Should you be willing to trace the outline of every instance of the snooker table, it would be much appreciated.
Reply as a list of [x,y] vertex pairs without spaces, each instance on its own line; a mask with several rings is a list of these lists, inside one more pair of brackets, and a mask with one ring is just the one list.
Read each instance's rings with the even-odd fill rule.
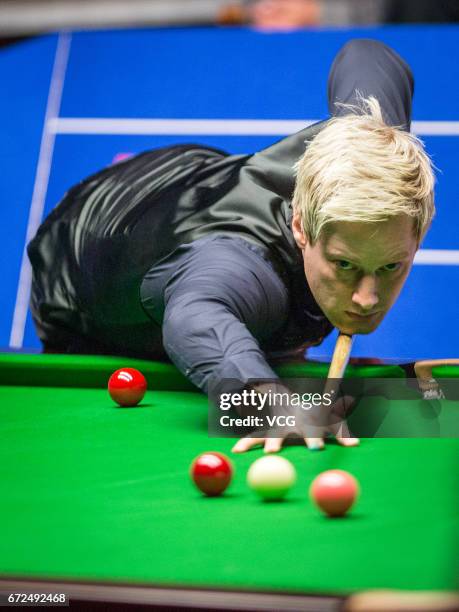
[[[191,460],[202,451],[215,450],[230,454],[234,438],[207,438],[208,401],[172,365],[114,357],[1,353],[0,358],[0,456],[1,486],[0,592],[65,592],[73,605],[107,605],[122,610],[142,604],[158,609],[293,610],[342,610],[349,595],[370,589],[453,592],[459,587],[458,437],[364,438],[358,448],[344,448],[330,440],[323,452],[312,452],[297,444],[286,446],[281,453],[296,466],[299,480],[283,503],[263,503],[246,487],[245,476],[250,464],[264,452],[260,449],[232,457],[236,475],[224,496],[206,499],[191,483],[188,473]],[[309,502],[307,490],[315,475],[333,467],[350,471],[361,482],[361,498],[348,516],[340,519],[327,519]],[[138,367],[145,375],[150,387],[142,403],[136,408],[117,408],[105,390],[110,373],[122,366]],[[406,372],[397,365],[348,365],[346,376],[404,377]],[[328,364],[303,362],[278,366],[281,376],[326,377]],[[449,415],[459,419],[459,401],[440,400]],[[446,368],[446,377],[459,376],[455,368]]]

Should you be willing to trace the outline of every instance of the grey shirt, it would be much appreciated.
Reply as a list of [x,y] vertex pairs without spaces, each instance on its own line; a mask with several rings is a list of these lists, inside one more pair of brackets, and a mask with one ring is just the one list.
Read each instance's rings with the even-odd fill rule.
[[241,238],[215,234],[182,246],[147,273],[141,287],[142,305],[154,320],[162,326],[164,348],[173,362],[190,380],[205,392],[221,378],[236,379],[244,383],[248,380],[272,378],[276,376],[267,362],[262,345],[286,324],[289,307],[289,297],[286,285],[259,248]]

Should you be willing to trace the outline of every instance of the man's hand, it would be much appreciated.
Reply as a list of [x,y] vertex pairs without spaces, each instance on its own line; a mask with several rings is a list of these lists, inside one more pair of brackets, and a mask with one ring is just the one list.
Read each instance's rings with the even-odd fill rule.
[[308,413],[306,418],[301,418],[301,414],[296,413],[297,423],[295,428],[279,427],[277,436],[274,428],[270,430],[271,436],[266,438],[266,432],[254,433],[239,440],[231,450],[235,453],[241,453],[259,445],[264,445],[264,452],[269,453],[276,452],[280,450],[285,439],[289,437],[303,438],[306,445],[310,450],[320,450],[324,448],[324,437],[329,434],[334,435],[339,444],[346,446],[356,446],[360,443],[358,438],[352,437],[345,419],[346,414],[355,402],[350,396],[346,396],[334,403],[327,424],[321,424],[320,409]]

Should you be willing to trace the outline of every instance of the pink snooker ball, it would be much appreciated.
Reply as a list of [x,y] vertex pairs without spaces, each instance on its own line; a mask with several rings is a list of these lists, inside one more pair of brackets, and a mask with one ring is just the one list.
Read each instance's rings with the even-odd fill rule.
[[331,517],[337,517],[344,516],[357,499],[359,492],[359,486],[357,480],[348,472],[341,470],[328,470],[318,475],[311,484],[310,491],[310,496],[317,506],[326,514]]

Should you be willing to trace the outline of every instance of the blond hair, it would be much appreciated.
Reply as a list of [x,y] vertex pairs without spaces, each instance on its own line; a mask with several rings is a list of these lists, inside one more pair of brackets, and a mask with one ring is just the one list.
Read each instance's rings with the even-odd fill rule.
[[310,141],[304,154],[295,165],[296,181],[292,204],[295,212],[299,213],[305,234],[309,241],[314,245],[327,223],[340,221],[376,223],[403,214],[413,218],[416,237],[419,243],[428,229],[435,212],[433,193],[435,181],[431,160],[424,149],[423,143],[415,136],[398,127],[389,126],[384,121],[378,100],[372,96],[367,99],[360,97],[358,106],[340,105],[349,109],[350,114],[334,118]]

